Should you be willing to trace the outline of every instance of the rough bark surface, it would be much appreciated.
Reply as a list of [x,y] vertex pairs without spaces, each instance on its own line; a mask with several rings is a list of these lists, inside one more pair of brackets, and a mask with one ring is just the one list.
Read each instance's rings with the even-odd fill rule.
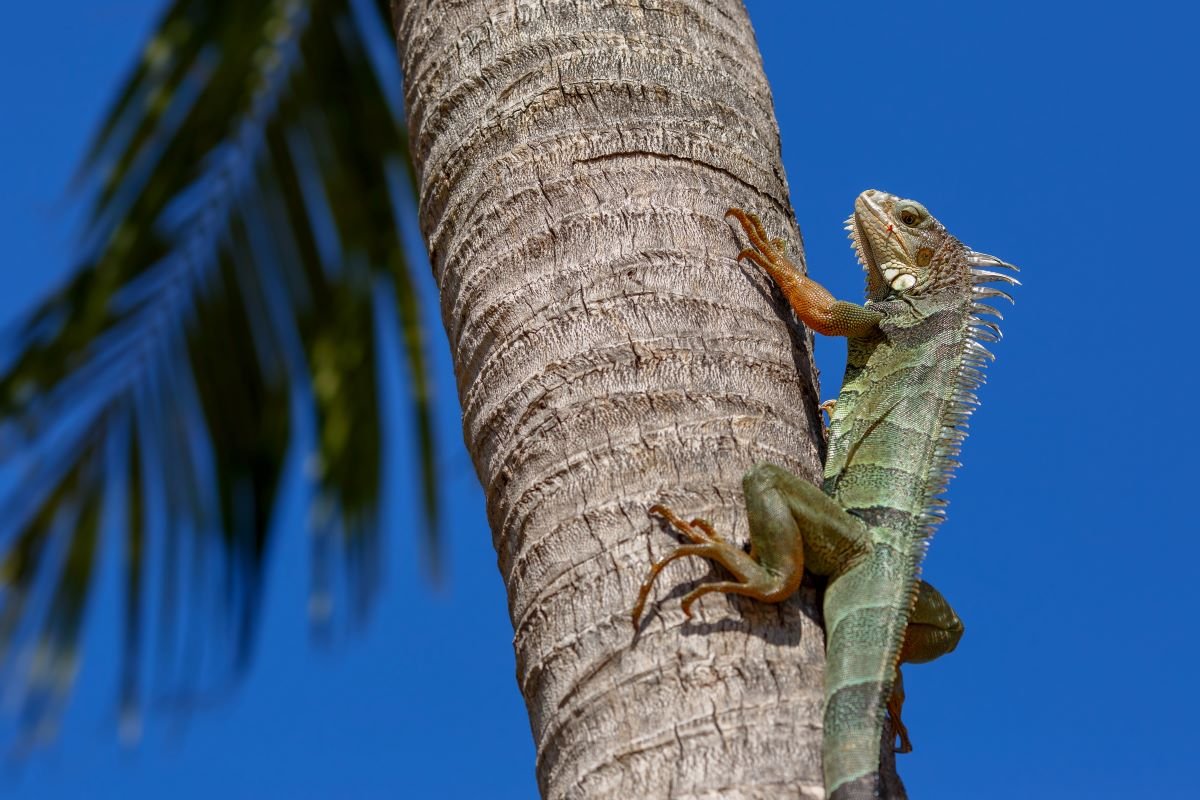
[[768,460],[815,479],[820,471],[821,424],[808,339],[791,327],[789,311],[763,276],[733,260],[742,244],[722,215],[732,205],[757,211],[770,231],[785,234],[801,264],[770,95],[747,14],[739,0],[462,0],[404,0],[394,7],[413,149],[419,176],[421,223],[439,286],[463,406],[465,438],[483,485],[501,572],[508,589],[518,673],[538,751],[537,776],[544,798],[680,798],[821,797],[820,729],[823,644],[813,586],[778,608],[720,595],[701,600],[694,621],[684,621],[678,598],[714,568],[698,560],[678,562],[662,574],[639,636],[630,627],[629,611],[649,564],[677,541],[645,512],[655,501],[712,521],[724,534],[746,540],[740,475],[757,460]]

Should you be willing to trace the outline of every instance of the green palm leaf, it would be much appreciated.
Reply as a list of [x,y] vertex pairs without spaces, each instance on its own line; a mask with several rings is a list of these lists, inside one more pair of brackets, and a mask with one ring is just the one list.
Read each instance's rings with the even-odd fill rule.
[[[414,289],[398,230],[394,195],[412,192],[407,143],[390,74],[376,69],[371,54],[389,20],[383,0],[174,0],[95,138],[79,177],[91,200],[78,268],[66,285],[34,309],[8,336],[10,362],[0,373],[1,455],[15,478],[0,521],[0,675],[34,741],[53,731],[78,661],[76,650],[107,508],[120,515],[124,576],[123,711],[131,724],[148,699],[183,702],[236,676],[251,653],[278,490],[298,432],[308,426],[317,442],[304,467],[313,480],[314,612],[318,623],[333,609],[334,565],[347,564],[352,613],[365,612],[374,589],[382,472],[379,333],[386,320],[397,319],[410,379],[427,529],[437,529],[429,403]],[[396,314],[376,314],[384,297],[395,302]],[[152,688],[142,677],[149,659],[156,665]]]

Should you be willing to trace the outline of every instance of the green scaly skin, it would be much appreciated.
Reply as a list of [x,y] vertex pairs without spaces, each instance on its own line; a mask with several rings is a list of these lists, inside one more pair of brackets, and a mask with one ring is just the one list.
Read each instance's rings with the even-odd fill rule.
[[823,753],[826,793],[831,800],[879,798],[888,791],[878,772],[885,720],[889,713],[903,753],[910,745],[899,715],[903,698],[899,663],[928,661],[955,649],[964,626],[940,594],[917,576],[929,538],[943,516],[941,495],[954,468],[989,353],[979,341],[997,341],[1000,329],[980,317],[999,314],[981,301],[1008,295],[984,283],[1015,280],[988,267],[1016,268],[964,246],[917,202],[871,190],[860,195],[847,226],[867,275],[867,303],[860,305],[839,301],[796,269],[753,216],[731,208],[753,245],[738,256],[764,268],[781,288],[799,317],[819,332],[849,337],[846,375],[831,419],[822,490],[774,465],[756,464],[743,479],[751,542],[750,554],[723,539],[705,520],[685,522],[664,506],[651,508],[690,540],[653,565],[632,612],[636,627],[653,582],[666,563],[692,554],[715,560],[733,573],[735,580],[703,584],[683,598],[684,612],[702,595],[722,591],[779,603],[798,588],[804,570],[830,577],[823,602],[827,640]]

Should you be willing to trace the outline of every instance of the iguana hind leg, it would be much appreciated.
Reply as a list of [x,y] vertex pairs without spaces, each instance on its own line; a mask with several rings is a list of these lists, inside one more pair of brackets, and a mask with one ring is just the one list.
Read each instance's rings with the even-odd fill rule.
[[691,617],[691,606],[699,596],[714,591],[720,591],[758,596],[758,592],[769,592],[771,587],[762,581],[766,576],[752,557],[719,535],[708,521],[698,518],[686,523],[666,506],[656,505],[649,508],[649,513],[661,517],[693,543],[678,547],[653,564],[640,589],[632,614],[633,626],[637,626],[650,591],[659,573],[672,561],[691,556],[699,556],[718,562],[733,574],[738,581],[709,584],[699,587],[683,598],[682,605],[685,614]]
[[[954,650],[965,630],[961,621],[940,592],[924,581],[920,581],[899,657],[899,663],[923,663],[933,660]],[[900,716],[905,696],[898,663],[896,679],[887,706],[894,733],[901,741],[895,752],[906,753],[912,750],[911,740]]]
[[743,476],[743,485],[750,529],[750,554],[721,537],[706,521],[697,519],[688,524],[663,505],[652,506],[649,512],[662,517],[693,543],[681,545],[653,564],[640,589],[631,617],[636,628],[656,577],[667,564],[681,557],[700,556],[717,562],[733,574],[735,580],[700,585],[682,599],[683,610],[690,616],[691,605],[701,596],[714,592],[738,594],[769,602],[780,602],[795,592],[802,579],[807,560],[810,571],[826,575],[869,547],[866,528],[861,521],[845,512],[834,500],[810,483],[774,465],[758,464]]

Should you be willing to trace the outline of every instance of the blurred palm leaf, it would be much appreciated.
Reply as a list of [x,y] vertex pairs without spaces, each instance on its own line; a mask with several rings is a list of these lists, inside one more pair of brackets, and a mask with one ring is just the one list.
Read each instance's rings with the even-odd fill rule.
[[[80,632],[106,518],[122,539],[124,635],[121,697],[123,720],[132,724],[147,700],[185,702],[239,674],[252,649],[277,492],[298,430],[308,424],[317,445],[304,464],[313,482],[314,617],[319,623],[332,613],[336,564],[344,564],[354,613],[364,612],[374,590],[381,486],[380,324],[396,318],[410,377],[428,530],[436,526],[430,412],[414,292],[397,225],[394,194],[412,192],[407,145],[387,61],[379,71],[371,49],[390,28],[387,0],[174,0],[95,138],[79,178],[91,198],[78,268],[66,285],[34,309],[8,336],[9,362],[0,372],[3,456],[14,485],[0,512],[0,683],[35,741],[52,732],[75,673]],[[396,314],[376,314],[382,297],[396,302]],[[153,688],[141,678],[151,660],[155,667]]]

